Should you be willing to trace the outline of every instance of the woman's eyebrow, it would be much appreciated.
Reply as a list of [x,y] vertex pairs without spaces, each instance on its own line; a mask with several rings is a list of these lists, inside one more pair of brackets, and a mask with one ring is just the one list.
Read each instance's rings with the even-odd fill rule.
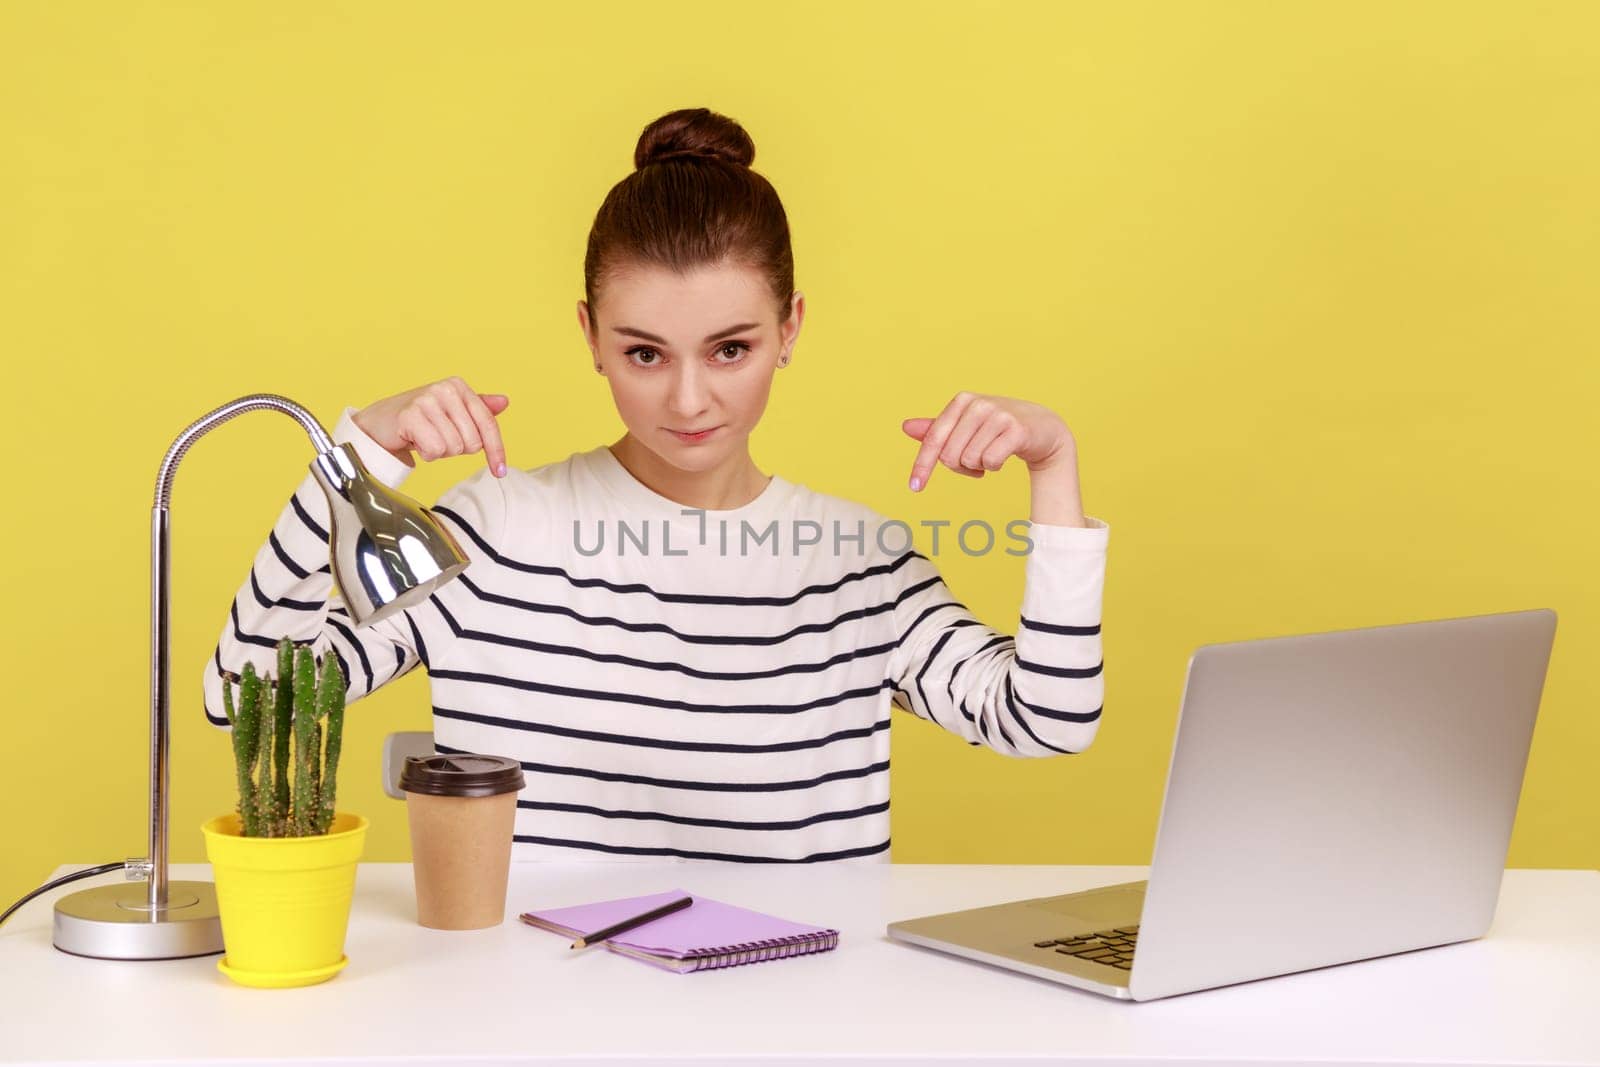
[[[721,330],[706,337],[703,342],[708,344],[727,336],[757,328],[759,324],[752,322],[735,325]],[[642,330],[630,327],[612,327],[614,332],[636,337],[665,345],[670,343],[665,339]]]

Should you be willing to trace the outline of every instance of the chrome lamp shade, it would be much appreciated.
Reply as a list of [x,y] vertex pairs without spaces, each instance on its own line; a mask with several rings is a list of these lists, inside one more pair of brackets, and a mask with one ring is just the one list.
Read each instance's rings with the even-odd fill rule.
[[373,478],[349,444],[336,444],[306,409],[276,394],[250,394],[215,409],[188,426],[169,449],[161,465],[152,512],[150,821],[148,857],[125,861],[125,884],[102,885],[65,896],[54,905],[53,945],[64,952],[88,957],[129,960],[192,957],[225,951],[213,882],[172,881],[168,883],[169,689],[170,498],[176,467],[193,442],[211,429],[248,410],[271,409],[289,415],[303,426],[318,452],[310,467],[330,506],[330,570],[356,627],[368,625],[423,601],[466,568],[469,561],[456,540],[425,507]]
[[358,627],[386,618],[423,600],[466,568],[469,562],[458,543],[427,509],[372,477],[349,445],[339,445],[319,454],[311,468],[329,501],[331,520],[330,568],[351,616]]

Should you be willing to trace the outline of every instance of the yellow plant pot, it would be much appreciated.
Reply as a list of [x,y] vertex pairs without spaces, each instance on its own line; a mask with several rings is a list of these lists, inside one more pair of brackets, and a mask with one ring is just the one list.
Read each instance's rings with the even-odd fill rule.
[[369,820],[354,813],[336,813],[328,834],[304,837],[264,838],[242,836],[240,815],[233,813],[206,821],[201,827],[214,879],[225,950],[217,968],[235,982],[249,986],[273,988],[309,985],[330,979],[348,963],[344,948],[358,862],[363,850]]

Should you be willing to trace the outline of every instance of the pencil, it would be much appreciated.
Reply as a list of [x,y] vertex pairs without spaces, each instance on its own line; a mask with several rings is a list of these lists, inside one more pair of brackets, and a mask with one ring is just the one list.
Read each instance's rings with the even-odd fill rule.
[[604,940],[648,922],[692,905],[692,898],[686,896],[634,917],[626,919],[600,930],[581,937],[570,945],[570,949],[578,949]]

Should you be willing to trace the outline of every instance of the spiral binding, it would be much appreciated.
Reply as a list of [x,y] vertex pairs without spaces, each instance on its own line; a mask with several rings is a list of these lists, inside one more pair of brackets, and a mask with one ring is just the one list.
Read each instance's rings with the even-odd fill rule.
[[695,961],[694,970],[723,968],[825,951],[838,947],[839,931],[829,930],[819,935],[805,934],[733,944],[688,954],[685,959]]

